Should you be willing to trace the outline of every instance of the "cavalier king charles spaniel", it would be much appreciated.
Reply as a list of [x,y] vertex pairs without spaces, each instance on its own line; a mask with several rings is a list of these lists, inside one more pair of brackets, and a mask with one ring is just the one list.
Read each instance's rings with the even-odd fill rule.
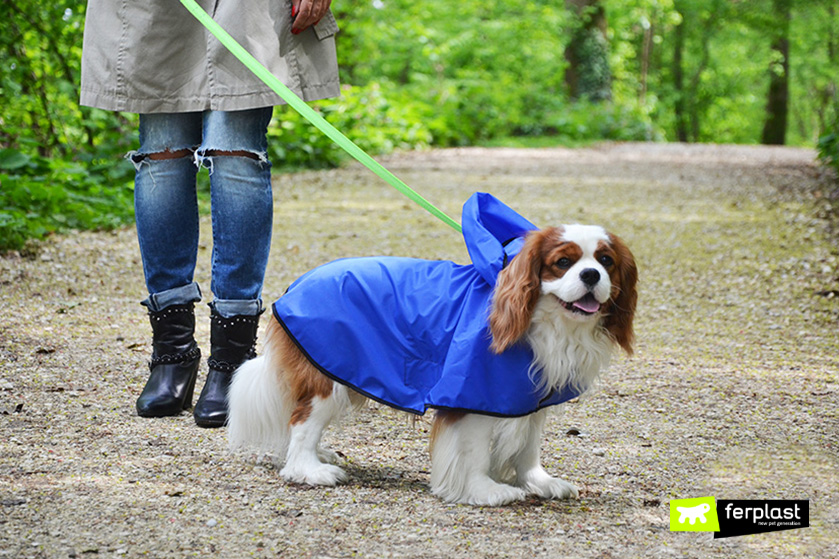
[[[486,320],[491,337],[488,352],[500,355],[514,347],[525,343],[533,353],[529,371],[535,388],[544,395],[571,388],[577,396],[591,386],[608,364],[615,346],[632,353],[637,272],[634,258],[624,242],[599,226],[567,225],[528,232],[521,250],[498,275]],[[319,445],[325,428],[347,410],[365,403],[367,396],[325,375],[276,320],[270,320],[263,355],[244,364],[234,376],[229,396],[229,436],[231,449],[252,448],[277,455],[283,466],[279,474],[289,482],[326,486],[346,481],[347,475],[337,464],[337,454]],[[548,499],[579,497],[575,485],[546,473],[540,462],[540,445],[549,407],[543,407],[522,416],[503,416],[452,409],[436,409],[431,432],[431,491],[445,502],[495,506],[522,500],[529,494]]]

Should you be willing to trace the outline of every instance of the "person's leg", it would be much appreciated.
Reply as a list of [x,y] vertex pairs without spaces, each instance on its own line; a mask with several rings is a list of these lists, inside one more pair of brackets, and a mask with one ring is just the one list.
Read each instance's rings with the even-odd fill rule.
[[204,427],[221,427],[227,420],[227,391],[232,374],[241,363],[254,356],[259,316],[263,311],[261,293],[270,248],[273,208],[270,165],[266,155],[267,145],[266,133],[273,108],[229,112],[204,112],[204,132],[202,144],[196,152],[196,160],[210,172],[213,233],[212,284],[214,299],[211,305],[211,351],[208,377],[194,411],[196,423]]
[[149,297],[141,303],[148,308],[153,334],[153,348],[149,378],[136,404],[138,415],[149,417],[176,415],[192,405],[193,390],[200,362],[200,351],[194,339],[194,303],[201,299],[200,289],[193,279],[198,243],[198,212],[195,188],[196,169],[193,153],[201,138],[201,113],[140,115],[140,149],[129,155],[136,168],[135,183],[135,217],[144,272]]
[[150,298],[147,305],[152,310],[161,310],[155,299],[167,299],[157,295],[193,283],[198,243],[198,207],[196,193],[196,180],[197,168],[194,161],[194,151],[201,142],[202,126],[201,113],[140,115],[140,149],[128,155],[136,167],[135,184],[135,218],[146,283]]

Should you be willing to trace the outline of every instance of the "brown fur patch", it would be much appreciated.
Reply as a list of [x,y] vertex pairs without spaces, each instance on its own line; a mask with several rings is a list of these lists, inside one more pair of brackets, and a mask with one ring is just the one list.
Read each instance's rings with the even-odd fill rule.
[[604,318],[604,326],[616,342],[629,355],[633,354],[634,331],[633,326],[634,316],[637,304],[637,285],[638,274],[634,257],[626,245],[619,237],[610,234],[610,244],[613,251],[612,257],[616,263],[609,272],[613,287],[612,296],[607,314]]
[[291,416],[290,424],[294,425],[306,421],[311,412],[311,401],[316,397],[324,399],[332,396],[333,381],[324,375],[313,366],[279,324],[275,320],[271,320],[266,334],[267,344],[271,344],[273,351],[268,352],[279,356],[279,362],[270,364],[280,377],[280,382],[286,384],[289,388],[289,392],[296,404]]
[[491,350],[497,353],[501,353],[517,342],[527,331],[539,296],[544,257],[543,250],[547,240],[551,238],[558,238],[559,233],[557,228],[549,228],[539,231],[534,231],[528,234],[524,245],[519,253],[506,268],[499,273],[493,296],[492,307],[489,319],[490,330],[492,334]]
[[544,243],[543,253],[542,257],[543,261],[543,267],[541,275],[542,281],[550,281],[564,277],[567,270],[562,268],[558,265],[561,259],[566,258],[570,261],[572,265],[578,261],[583,256],[581,248],[575,243],[567,242],[562,241],[558,244]]

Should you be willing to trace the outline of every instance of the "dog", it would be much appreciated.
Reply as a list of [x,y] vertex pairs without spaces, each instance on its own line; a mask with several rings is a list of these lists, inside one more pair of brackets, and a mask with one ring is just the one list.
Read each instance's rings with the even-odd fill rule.
[[[285,458],[280,476],[292,483],[330,486],[348,480],[336,454],[319,444],[325,428],[349,409],[361,406],[369,398],[418,415],[430,407],[435,410],[430,439],[432,493],[447,502],[486,506],[505,505],[533,495],[547,499],[578,498],[576,486],[546,473],[540,462],[540,442],[550,407],[584,393],[604,370],[615,347],[632,355],[637,273],[634,257],[623,241],[600,226],[570,225],[538,229],[513,217],[514,224],[527,229],[509,243],[508,232],[492,231],[500,240],[492,251],[505,250],[518,242],[515,256],[493,254],[494,267],[473,274],[466,289],[455,286],[461,277],[473,273],[469,267],[408,259],[345,258],[315,269],[297,281],[275,304],[262,355],[244,364],[234,375],[229,394],[229,440],[232,451],[251,448]],[[485,227],[498,229],[496,216],[486,217],[485,213],[505,214],[508,208],[485,197],[477,200],[477,235],[486,240]],[[475,308],[436,312],[442,298],[470,297],[483,289],[485,299]],[[409,342],[379,331],[390,328],[413,328],[406,336],[423,358],[405,360],[390,356]],[[452,314],[455,330],[470,321],[480,325],[472,334],[435,338],[431,333]],[[340,369],[363,369],[363,380],[341,378]],[[417,291],[431,291],[440,296],[428,304],[419,303]],[[453,368],[455,380],[440,381],[439,368]],[[350,302],[358,308],[349,320],[339,316]],[[373,312],[376,316],[362,329],[360,313]],[[482,259],[466,239],[475,267]],[[431,380],[411,371],[433,369]],[[464,208],[464,237],[473,228],[466,226],[468,201]],[[425,318],[422,327],[404,326]],[[415,283],[400,287],[402,280]],[[456,400],[450,393],[463,392]]]

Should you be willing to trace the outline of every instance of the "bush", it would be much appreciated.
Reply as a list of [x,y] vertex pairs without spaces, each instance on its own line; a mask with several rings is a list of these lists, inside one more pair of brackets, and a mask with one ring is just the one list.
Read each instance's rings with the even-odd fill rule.
[[[341,98],[319,101],[313,105],[326,120],[364,150],[371,154],[386,153],[398,149],[416,149],[430,145],[433,139],[426,120],[428,108],[394,89],[386,90],[378,82],[361,87],[343,86]],[[336,166],[347,157],[341,148],[302,116],[291,108],[283,106],[275,109],[274,118],[268,130],[269,146],[269,157],[275,165],[282,167],[301,168],[312,168]]]
[[28,155],[15,149],[2,149],[0,153],[0,251],[20,249],[28,239],[40,239],[51,233],[75,229],[105,229],[117,227],[133,220],[133,193],[130,180],[134,168],[126,161],[115,165],[112,160],[73,162]]
[[[525,95],[504,83],[472,76],[468,78],[447,80],[435,90],[417,85],[402,86],[386,81],[376,82],[363,86],[343,86],[341,98],[316,102],[313,107],[329,122],[368,153],[377,154],[435,146],[456,146],[480,144],[506,137],[535,136],[554,136],[559,143],[601,140],[628,141],[657,141],[663,139],[663,132],[654,125],[648,111],[638,104],[601,103],[582,101],[572,103],[546,92],[532,91]],[[291,107],[276,108],[269,132],[269,156],[275,166],[289,168],[319,168],[336,166],[347,157],[342,150]]]
[[656,127],[644,108],[638,105],[622,105],[615,103],[595,103],[580,101],[568,105],[547,119],[550,133],[564,140],[572,142],[601,140],[624,141],[662,141],[664,133]]
[[[839,132],[834,132],[820,137],[817,144],[818,156],[821,163],[833,169],[839,178]],[[833,128],[835,130],[839,129],[839,117]]]

